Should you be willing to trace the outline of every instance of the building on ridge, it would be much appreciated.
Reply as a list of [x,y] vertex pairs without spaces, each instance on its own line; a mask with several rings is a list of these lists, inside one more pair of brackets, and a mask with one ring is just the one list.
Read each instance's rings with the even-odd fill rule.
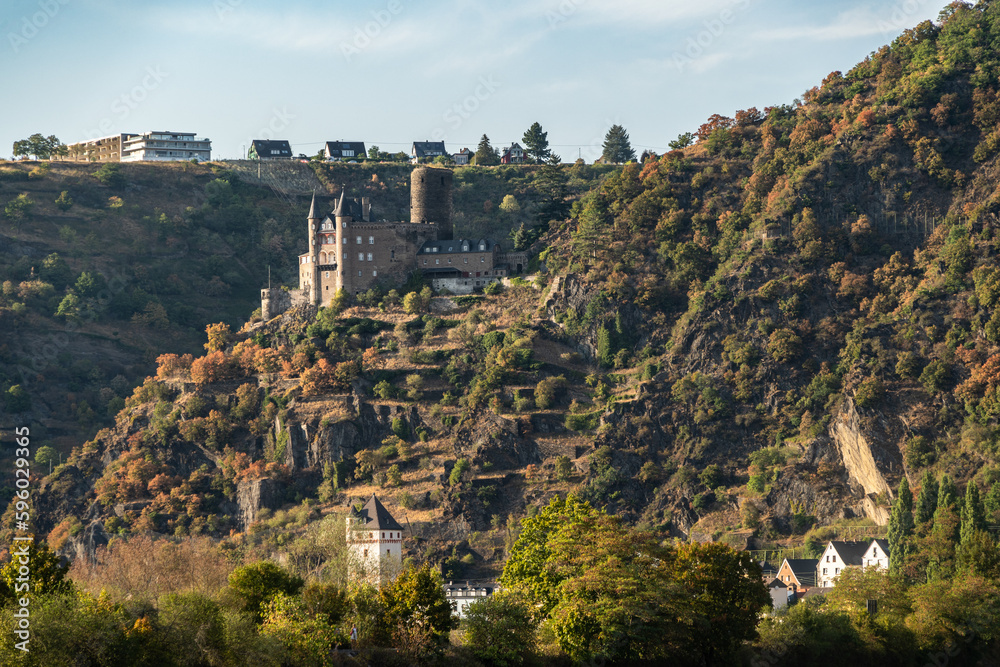
[[360,510],[353,510],[346,519],[346,540],[349,557],[349,577],[354,580],[379,585],[394,580],[402,568],[402,527],[393,517],[374,494]]
[[364,160],[367,154],[364,142],[350,141],[338,141],[326,141],[322,152],[325,159],[330,161],[351,160]]
[[265,160],[288,159],[292,159],[292,152],[290,144],[287,140],[267,140],[255,139],[251,143],[247,158],[254,160]]

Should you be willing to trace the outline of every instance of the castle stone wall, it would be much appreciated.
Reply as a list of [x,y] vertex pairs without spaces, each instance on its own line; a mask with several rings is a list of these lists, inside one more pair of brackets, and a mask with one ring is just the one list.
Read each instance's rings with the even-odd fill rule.
[[411,223],[437,222],[440,240],[453,239],[453,219],[452,195],[453,173],[450,169],[421,167],[414,170],[411,175]]

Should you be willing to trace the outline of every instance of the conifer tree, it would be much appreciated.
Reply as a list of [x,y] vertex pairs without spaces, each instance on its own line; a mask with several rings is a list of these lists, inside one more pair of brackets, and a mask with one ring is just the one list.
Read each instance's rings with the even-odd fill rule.
[[917,526],[923,526],[933,519],[938,500],[938,484],[929,470],[925,470],[921,483],[921,489],[917,500],[914,519]]
[[890,565],[890,572],[895,575],[901,572],[907,556],[912,549],[911,540],[914,531],[913,508],[913,500],[907,479],[904,475],[900,483],[896,500],[893,505],[891,515],[889,520],[887,537],[889,545]]
[[627,162],[636,158],[636,154],[634,150],[631,146],[629,136],[626,130],[622,126],[615,124],[607,132],[603,146],[603,151],[602,156],[605,161],[610,163],[619,164]]
[[522,138],[525,144],[525,149],[533,163],[543,163],[550,157],[551,151],[548,147],[547,132],[542,131],[541,125],[535,121],[524,134]]
[[972,479],[967,484],[965,496],[961,514],[960,543],[964,545],[969,543],[976,531],[986,530],[986,522],[985,511],[978,488]]
[[491,145],[488,136],[484,134],[479,143],[473,158],[476,165],[483,166],[497,165],[500,161],[499,154]]

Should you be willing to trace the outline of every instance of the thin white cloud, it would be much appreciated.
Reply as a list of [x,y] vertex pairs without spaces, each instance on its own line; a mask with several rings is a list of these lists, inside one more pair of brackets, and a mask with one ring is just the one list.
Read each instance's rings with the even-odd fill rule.
[[[891,18],[879,15],[867,8],[858,8],[838,15],[834,22],[824,25],[792,25],[761,31],[755,35],[755,39],[770,41],[841,41],[885,33],[895,28]],[[919,18],[914,18],[913,23],[919,22]],[[898,28],[901,29],[910,26],[904,25]]]

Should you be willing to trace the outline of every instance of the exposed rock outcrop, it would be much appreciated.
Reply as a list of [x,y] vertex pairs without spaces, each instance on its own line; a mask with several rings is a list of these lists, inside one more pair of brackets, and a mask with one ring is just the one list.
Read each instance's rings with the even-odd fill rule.
[[852,400],[847,398],[843,409],[830,424],[829,433],[839,452],[853,487],[863,497],[862,506],[867,516],[878,524],[883,525],[888,522],[889,511],[875,499],[880,495],[888,498],[893,498],[892,489],[885,475],[903,471],[897,448],[894,452],[881,434],[865,428]]
[[272,509],[278,508],[283,501],[284,491],[283,485],[276,479],[267,479],[249,480],[241,482],[237,489],[237,501],[239,509],[239,519],[242,530],[246,530],[249,525],[257,520],[261,509],[265,508]]

